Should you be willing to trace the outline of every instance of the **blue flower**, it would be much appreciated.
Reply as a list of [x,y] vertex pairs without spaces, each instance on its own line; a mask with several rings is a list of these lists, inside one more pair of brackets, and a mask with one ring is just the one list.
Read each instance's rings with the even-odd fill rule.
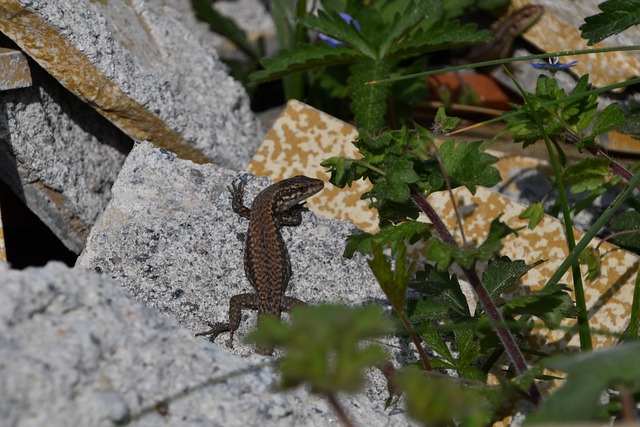
[[533,68],[547,70],[551,72],[554,72],[567,69],[575,65],[579,61],[573,61],[569,63],[565,64],[560,63],[558,57],[548,57],[548,63],[535,63],[531,64]]
[[[318,36],[320,40],[321,40],[330,46],[335,47],[341,45],[345,45],[342,42],[319,32]],[[360,30],[360,24],[355,20],[348,14],[340,11],[339,15],[346,23],[351,25],[352,22],[358,31]]]

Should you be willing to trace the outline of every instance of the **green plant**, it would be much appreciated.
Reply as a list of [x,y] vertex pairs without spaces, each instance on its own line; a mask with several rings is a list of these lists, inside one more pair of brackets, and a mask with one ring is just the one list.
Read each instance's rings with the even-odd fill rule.
[[[640,390],[635,377],[623,382],[617,369],[602,361],[611,356],[622,366],[632,363],[636,344],[621,345],[617,351],[591,352],[592,334],[586,308],[584,285],[578,263],[589,243],[640,183],[640,173],[632,173],[613,160],[595,142],[597,135],[616,128],[637,129],[637,116],[629,116],[614,104],[598,112],[596,108],[597,94],[612,87],[637,83],[639,79],[595,90],[583,75],[569,94],[560,89],[553,77],[540,76],[535,93],[522,92],[524,104],[501,117],[524,148],[543,139],[553,168],[553,178],[570,254],[541,290],[505,299],[505,292],[542,261],[530,264],[499,255],[504,237],[518,233],[496,217],[485,239],[477,245],[467,241],[460,225],[461,241],[456,241],[425,196],[463,186],[474,194],[478,186],[491,187],[501,180],[493,164],[498,160],[485,152],[486,144],[448,140],[436,145],[436,137],[452,132],[458,121],[439,110],[432,131],[419,126],[391,129],[387,120],[391,84],[436,72],[394,78],[400,63],[430,52],[487,40],[487,33],[448,20],[439,2],[379,2],[368,6],[346,1],[344,10],[359,23],[360,29],[332,11],[305,16],[301,24],[343,42],[342,46],[304,45],[265,61],[265,69],[253,75],[256,82],[322,67],[349,64],[348,92],[360,136],[355,143],[361,158],[328,158],[322,165],[329,169],[332,183],[341,188],[363,178],[373,185],[364,196],[380,214],[380,231],[376,234],[364,233],[349,237],[344,256],[359,252],[372,255],[369,265],[404,328],[416,346],[424,374],[420,376],[396,373],[384,367],[392,389],[406,392],[409,412],[425,424],[442,425],[458,420],[468,425],[481,425],[511,413],[519,399],[541,404],[542,398],[533,379],[549,380],[542,372],[543,366],[569,373],[566,392],[553,393],[533,420],[548,422],[568,419],[557,411],[565,405],[594,404],[594,395],[617,384],[632,399]],[[565,317],[576,317],[582,353],[560,361],[552,358],[532,366],[525,360],[526,336],[541,322],[549,329],[559,328]],[[564,191],[589,192],[588,200],[617,185],[625,187],[610,208],[603,213],[578,243],[574,238],[571,217],[584,206],[570,207]],[[588,20],[583,29],[595,39],[638,23],[640,16],[631,13],[605,16],[610,32],[599,19]],[[418,270],[406,260],[406,244],[421,240],[429,242],[425,255],[431,262]],[[304,345],[296,345],[296,334],[276,337],[261,329],[256,336],[296,354],[306,352]],[[456,262],[475,292],[480,304],[471,311],[456,276],[447,271]],[[511,365],[499,386],[486,386],[487,377],[504,353]],[[571,166],[566,164],[562,143],[570,143],[594,156]],[[640,292],[636,284],[628,339],[637,338]],[[572,360],[595,373],[593,382],[574,382]],[[623,230],[640,229],[637,214],[613,222]],[[604,14],[610,13],[614,5],[640,8],[638,2],[609,0],[601,5]],[[542,213],[541,204],[522,212],[534,228]],[[465,403],[453,412],[443,410],[449,402],[438,401],[438,390],[449,399],[458,399]],[[340,345],[331,351],[313,355],[320,360],[344,359]],[[567,286],[558,282],[570,267],[573,274],[575,302]],[[597,419],[603,412],[595,409],[573,415],[571,420]],[[433,368],[455,369],[459,377],[443,379],[432,372]],[[451,68],[447,70],[506,63],[509,59]],[[409,286],[424,297],[416,300],[406,300]],[[396,263],[392,267],[381,247],[388,246]],[[590,274],[597,274],[597,255],[592,253]],[[330,316],[316,312],[315,322],[331,322]],[[569,67],[569,63],[544,66],[554,71]],[[568,54],[562,52],[527,57],[537,59]],[[582,387],[589,392],[580,400],[573,395]],[[429,358],[422,346],[426,344],[438,356]],[[478,264],[488,262],[485,273],[478,275]],[[429,219],[429,224],[415,220],[421,212]],[[580,55],[606,49],[570,52]],[[313,382],[313,378],[296,379],[300,382]],[[639,49],[635,46],[615,49]]]

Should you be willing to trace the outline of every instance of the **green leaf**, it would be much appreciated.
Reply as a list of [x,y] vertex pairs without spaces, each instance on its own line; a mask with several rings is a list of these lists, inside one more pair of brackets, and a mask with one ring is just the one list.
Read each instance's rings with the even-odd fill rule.
[[449,308],[434,300],[430,300],[426,299],[422,300],[411,299],[406,301],[405,313],[412,325],[419,325],[430,324],[435,321],[441,321],[447,318],[450,313]]
[[574,195],[582,192],[595,190],[604,185],[605,178],[609,176],[609,172],[610,160],[603,158],[586,158],[576,163],[571,165],[562,171],[562,179],[564,183]]
[[342,188],[361,178],[367,169],[360,164],[359,160],[340,157],[332,157],[321,162],[321,166],[328,168],[331,174],[330,178],[330,182],[337,187]]
[[544,217],[544,209],[542,203],[538,202],[540,203],[535,203],[529,206],[525,209],[522,212],[519,216],[520,219],[524,219],[529,218],[528,228],[533,229],[541,222]]
[[428,324],[421,333],[421,336],[428,346],[432,349],[448,362],[451,366],[449,367],[455,369],[455,359],[449,350],[446,341],[442,337],[436,326],[432,324]]
[[455,346],[459,353],[458,358],[455,364],[456,368],[464,377],[483,382],[486,380],[485,375],[478,368],[472,365],[482,356],[482,352],[476,331],[468,328],[454,328],[455,342]]
[[596,119],[591,134],[594,136],[616,129],[624,123],[626,118],[624,111],[623,111],[617,107],[617,103],[612,103],[605,108]]
[[565,315],[573,306],[573,302],[566,286],[561,284],[556,284],[547,286],[539,290],[526,295],[514,297],[503,306],[503,311],[507,314],[511,315],[526,314],[533,315],[541,319],[548,328],[552,329],[558,326]]
[[630,27],[640,23],[640,0],[608,0],[598,5],[602,13],[585,18],[585,23],[579,28],[582,32],[581,37],[588,40],[588,45],[590,46],[612,35],[620,33]]
[[523,227],[516,229],[511,228],[505,223],[500,220],[501,215],[493,220],[490,225],[490,229],[487,237],[483,243],[477,248],[477,257],[482,260],[489,260],[493,254],[498,252],[502,247],[501,239],[511,234],[517,234],[517,231],[525,227]]
[[497,184],[501,180],[499,172],[496,168],[492,166],[498,159],[491,155],[480,150],[481,141],[469,142],[461,142],[456,146],[454,140],[448,140],[441,145],[439,151],[447,175],[458,183],[467,187],[473,195],[476,191],[476,185],[481,185],[486,187],[490,187]]
[[518,260],[512,261],[508,256],[502,256],[490,261],[488,265],[487,270],[482,277],[482,281],[492,299],[497,298],[525,274],[530,270],[544,261],[541,260],[528,266],[523,260]]
[[476,24],[469,24],[462,26],[456,22],[446,23],[448,24],[436,23],[433,27],[426,29],[420,28],[409,37],[404,38],[401,42],[394,45],[389,51],[389,56],[395,59],[400,59],[432,52],[466,46],[491,41],[492,37],[491,33],[486,30],[478,30]]
[[333,47],[323,44],[312,45],[302,44],[296,49],[279,52],[275,57],[264,59],[263,63],[264,69],[251,74],[250,79],[255,82],[259,83],[280,78],[284,76],[298,72],[311,70],[317,68],[326,66],[350,63],[354,62],[363,58],[362,54],[349,48],[342,46]]
[[623,213],[616,217],[611,222],[611,228],[616,231],[635,230],[639,230],[638,232],[623,234],[611,239],[612,242],[624,248],[640,254],[640,212],[636,211],[629,211]]
[[604,421],[611,418],[601,403],[601,395],[608,388],[623,385],[629,386],[631,394],[640,391],[640,365],[637,358],[640,353],[640,341],[628,342],[602,350],[580,353],[569,356],[556,356],[543,362],[546,367],[554,370],[566,372],[568,376],[560,388],[548,397],[538,412],[527,416],[526,424],[553,424],[570,422],[579,423],[590,421]]
[[383,252],[382,247],[372,242],[373,258],[366,261],[392,306],[398,312],[402,312],[404,304],[408,282],[416,267],[415,262],[412,262],[408,269],[405,269],[407,260],[406,253],[406,246],[400,245],[396,256],[395,269],[393,269],[387,257]]
[[413,289],[426,295],[427,299],[432,299],[449,308],[461,316],[470,317],[470,312],[467,301],[460,287],[457,277],[445,271],[440,271],[426,263],[424,271],[417,272],[415,279],[411,281],[409,286]]
[[351,108],[354,113],[356,123],[364,132],[371,133],[376,133],[385,125],[385,117],[387,110],[387,85],[383,84],[366,84],[370,81],[384,79],[389,76],[388,67],[386,63],[370,61],[362,61],[354,64],[350,67],[351,75],[347,81],[349,90],[349,94],[352,101]]
[[356,50],[363,56],[365,56],[373,60],[378,59],[376,51],[362,35],[353,24],[349,24],[341,18],[337,12],[333,11],[328,13],[320,9],[317,16],[310,14],[306,15],[300,22],[308,28],[331,37],[344,43],[350,46]]
[[410,368],[399,373],[395,379],[398,386],[405,392],[407,401],[407,413],[423,425],[433,426],[459,424],[468,427],[478,427],[488,424],[490,417],[489,405],[478,390],[464,386],[451,379],[443,377],[427,376],[415,369]]
[[445,134],[450,132],[456,128],[460,121],[460,119],[455,117],[449,117],[446,115],[444,107],[442,106],[438,108],[436,116],[434,122],[434,128],[439,130],[435,133],[441,133]]
[[393,20],[386,30],[378,51],[378,58],[384,58],[393,44],[398,42],[408,35],[410,31],[414,29],[417,25],[421,24],[424,19],[434,11],[437,3],[433,0],[421,0],[417,1],[407,1],[404,9],[394,14]]
[[208,23],[211,30],[227,38],[242,50],[247,55],[256,61],[260,61],[261,56],[256,47],[249,43],[245,32],[231,19],[219,13],[212,5],[211,0],[191,0],[193,9],[194,9],[198,18]]
[[378,344],[363,345],[362,341],[379,338],[393,332],[394,328],[391,322],[384,317],[380,307],[372,306],[357,308],[328,305],[299,306],[292,309],[288,325],[273,316],[264,316],[259,320],[257,330],[249,335],[247,339],[262,345],[283,347],[284,353],[280,360],[281,384],[282,388],[292,388],[306,383],[314,393],[329,394],[343,391],[350,393],[357,392],[364,382],[364,369],[380,364],[387,360],[387,355]]
[[580,255],[578,259],[587,263],[587,269],[588,267],[587,275],[588,279],[592,281],[594,279],[600,274],[601,266],[601,256],[599,250],[592,248],[586,248]]
[[382,246],[391,245],[392,251],[392,255],[396,255],[400,247],[405,246],[407,242],[413,244],[420,240],[426,240],[431,236],[430,229],[430,224],[422,222],[408,220],[396,225],[388,225],[383,227],[379,232],[374,235],[365,232],[349,236],[343,256],[347,258],[352,258],[356,251],[365,254],[372,254],[372,243]]
[[516,234],[519,229],[513,229],[503,222],[498,217],[492,221],[488,235],[484,242],[476,248],[471,247],[465,248],[458,248],[435,239],[431,240],[426,252],[427,259],[436,262],[436,268],[441,271],[446,270],[451,264],[454,261],[464,268],[470,268],[476,260],[488,260],[497,252],[502,248],[501,239],[512,233]]

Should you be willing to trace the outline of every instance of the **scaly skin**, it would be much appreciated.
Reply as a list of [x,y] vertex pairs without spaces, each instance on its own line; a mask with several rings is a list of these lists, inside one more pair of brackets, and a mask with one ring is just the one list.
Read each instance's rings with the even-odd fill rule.
[[[220,333],[230,332],[229,344],[233,344],[233,335],[240,325],[242,309],[257,310],[259,317],[268,314],[279,318],[282,311],[287,311],[294,306],[305,302],[284,295],[292,274],[288,250],[280,232],[281,225],[294,226],[300,225],[303,206],[301,202],[321,190],[325,184],[320,180],[299,175],[276,183],[263,190],[254,200],[250,209],[243,205],[244,191],[244,184],[234,185],[230,189],[232,196],[232,208],[236,213],[250,220],[245,242],[244,261],[245,274],[256,292],[236,295],[230,298],[229,319],[227,323],[208,324],[212,328],[195,336],[208,336],[212,342]],[[273,349],[258,346],[255,352],[265,355],[271,354]]]

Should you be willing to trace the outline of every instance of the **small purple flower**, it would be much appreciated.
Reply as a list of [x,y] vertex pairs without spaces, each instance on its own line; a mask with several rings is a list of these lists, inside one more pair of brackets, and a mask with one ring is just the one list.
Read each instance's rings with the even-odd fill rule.
[[546,70],[552,72],[552,73],[569,68],[575,65],[579,61],[573,61],[569,63],[565,64],[560,63],[558,57],[548,57],[548,63],[535,63],[531,64],[533,68]]
[[[318,34],[318,38],[327,44],[332,47],[335,47],[341,45],[345,45],[342,42],[326,35],[321,33]],[[360,24],[355,20],[348,14],[343,12],[338,13],[342,19],[348,24],[353,23],[357,30],[360,31]]]

